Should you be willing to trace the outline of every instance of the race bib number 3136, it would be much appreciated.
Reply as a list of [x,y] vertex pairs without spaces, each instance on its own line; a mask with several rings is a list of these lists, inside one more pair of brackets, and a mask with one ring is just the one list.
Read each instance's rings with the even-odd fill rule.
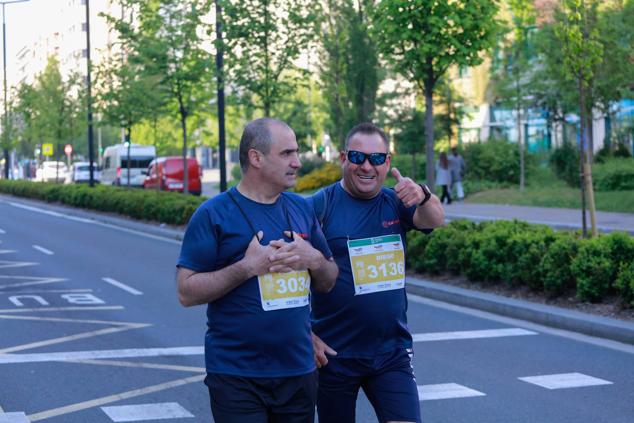
[[404,288],[405,284],[405,260],[403,244],[400,234],[396,234],[378,237],[353,240],[348,241],[348,247],[355,289],[355,295],[359,295]]
[[284,273],[269,273],[258,277],[262,306],[265,311],[277,310],[281,309],[306,306],[309,302],[310,276],[307,270]]

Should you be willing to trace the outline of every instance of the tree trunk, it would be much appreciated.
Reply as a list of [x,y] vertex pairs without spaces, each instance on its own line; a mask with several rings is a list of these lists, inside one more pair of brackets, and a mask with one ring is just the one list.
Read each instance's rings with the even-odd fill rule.
[[426,159],[426,181],[429,188],[432,192],[435,192],[434,145],[434,133],[433,110],[433,89],[434,85],[433,81],[426,80],[424,82],[425,112],[425,133],[426,139],[425,143]]
[[525,160],[524,137],[522,136],[521,117],[521,94],[519,82],[519,76],[516,79],[516,106],[518,139],[518,143],[520,162],[520,191],[523,192],[525,188]]
[[130,181],[131,165],[131,156],[131,127],[126,127],[125,130],[125,141],[127,144],[127,186],[129,189],[131,185]]
[[182,151],[183,165],[183,194],[189,194],[188,185],[188,173],[187,150],[187,134],[186,121],[187,117],[185,113],[181,110],[181,123],[183,139],[183,147]]
[[582,215],[582,231],[583,237],[587,237],[586,207],[585,198],[585,180],[584,176],[585,150],[585,102],[583,84],[580,78],[579,85],[580,115],[580,148],[580,162],[579,166],[580,174],[581,199]]

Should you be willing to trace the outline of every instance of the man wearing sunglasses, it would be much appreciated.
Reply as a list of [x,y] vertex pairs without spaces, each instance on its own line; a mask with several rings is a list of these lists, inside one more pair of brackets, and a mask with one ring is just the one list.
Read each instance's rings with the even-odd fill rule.
[[413,345],[406,318],[407,302],[405,288],[405,234],[410,229],[428,231],[444,223],[444,211],[439,200],[427,187],[402,176],[396,168],[391,171],[396,180],[394,190],[382,187],[391,165],[387,137],[381,129],[370,123],[364,123],[354,127],[346,137],[345,150],[340,153],[342,180],[316,193],[311,199],[317,216],[340,271],[334,289],[328,293],[313,292],[311,299],[315,358],[320,369],[317,407],[320,423],[354,423],[357,393],[361,387],[373,406],[380,422],[420,422],[420,406],[411,361]]

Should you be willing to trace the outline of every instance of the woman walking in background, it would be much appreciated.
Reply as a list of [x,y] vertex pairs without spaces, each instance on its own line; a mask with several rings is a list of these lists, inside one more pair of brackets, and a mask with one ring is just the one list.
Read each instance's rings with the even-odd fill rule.
[[439,159],[436,165],[436,184],[442,187],[442,194],[440,200],[443,204],[446,197],[448,205],[452,203],[451,196],[449,191],[449,187],[451,184],[451,174],[449,169],[449,165],[447,156],[445,152],[440,152]]

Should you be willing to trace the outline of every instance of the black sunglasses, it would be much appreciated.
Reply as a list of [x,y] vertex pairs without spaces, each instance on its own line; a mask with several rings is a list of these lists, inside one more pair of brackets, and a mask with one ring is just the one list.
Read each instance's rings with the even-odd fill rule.
[[352,163],[358,165],[362,165],[367,158],[370,164],[374,166],[378,166],[386,163],[387,153],[381,153],[377,152],[369,154],[354,150],[348,150],[347,153],[347,159]]

